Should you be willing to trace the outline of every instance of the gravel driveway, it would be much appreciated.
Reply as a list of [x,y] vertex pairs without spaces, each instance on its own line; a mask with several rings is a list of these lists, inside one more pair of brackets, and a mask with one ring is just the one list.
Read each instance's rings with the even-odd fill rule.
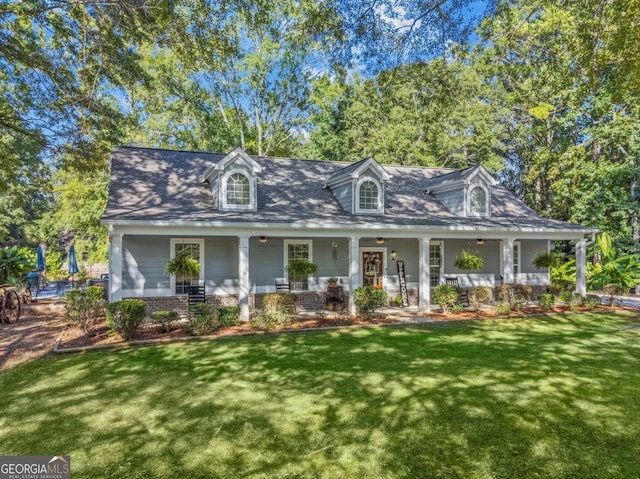
[[58,337],[66,327],[63,303],[57,299],[43,300],[27,305],[22,305],[22,312],[18,322],[9,324],[0,324],[0,370],[9,368],[17,364],[35,359],[51,352]]

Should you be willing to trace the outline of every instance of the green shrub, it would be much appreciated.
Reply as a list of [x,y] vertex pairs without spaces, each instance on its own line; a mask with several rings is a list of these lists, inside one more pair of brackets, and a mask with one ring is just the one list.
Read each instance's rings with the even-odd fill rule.
[[613,306],[617,296],[622,296],[628,292],[628,288],[624,287],[619,284],[608,284],[604,286],[603,291],[609,298],[609,306]]
[[386,291],[369,286],[365,286],[354,289],[354,300],[356,308],[359,314],[364,320],[368,320],[372,317],[375,310],[383,306],[387,303],[387,295]]
[[493,299],[493,290],[489,287],[476,286],[468,289],[468,296],[469,302],[471,306],[475,311],[479,310],[481,305],[490,303]]
[[505,316],[510,314],[511,312],[511,304],[508,302],[501,301],[496,303],[495,307],[498,314],[501,315]]
[[458,302],[460,293],[458,288],[452,285],[437,285],[433,290],[432,297],[434,302],[439,305],[442,310],[443,314],[448,314]]
[[262,307],[254,317],[250,321],[251,328],[264,330],[279,327],[285,327],[291,325],[296,309],[296,295],[288,293],[268,293],[263,296],[263,302]]
[[554,296],[550,293],[543,293],[538,296],[538,306],[543,310],[551,310],[553,309],[554,301]]
[[576,286],[575,281],[571,280],[565,280],[559,279],[552,282],[551,288],[558,294],[563,291],[574,291]]
[[558,296],[558,299],[563,302],[568,303],[572,300],[573,292],[568,290],[562,290]]
[[600,297],[596,295],[592,294],[589,294],[584,298],[583,303],[586,308],[592,309],[602,304],[602,301]]
[[579,307],[583,305],[584,303],[585,298],[584,298],[578,293],[573,292],[569,301],[569,307],[571,311],[576,311]]
[[75,289],[67,291],[64,295],[65,303],[65,314],[67,319],[82,330],[85,335],[89,336],[92,332],[92,328],[95,318],[103,315],[106,301],[103,298],[103,288],[100,286],[92,286],[85,289]]
[[262,309],[270,311],[284,311],[285,313],[293,315],[296,311],[296,295],[289,293],[268,293],[263,296],[262,305]]
[[196,303],[189,306],[188,328],[188,332],[192,335],[200,336],[210,334],[214,331],[219,328],[219,324],[217,316],[217,310],[211,303]]
[[217,318],[220,327],[224,328],[225,327],[234,326],[239,324],[240,312],[240,306],[219,306],[217,312]]
[[160,324],[162,332],[167,332],[171,331],[174,322],[178,320],[179,316],[176,311],[156,311],[151,314],[151,318],[156,322]]
[[259,311],[257,315],[250,320],[250,325],[253,329],[268,330],[279,326],[286,327],[292,323],[292,316],[282,309],[268,309],[264,308]]
[[132,339],[136,331],[143,321],[145,316],[146,303],[142,300],[130,299],[123,300],[109,303],[106,308],[107,324],[110,329],[121,334],[126,341]]
[[508,302],[512,307],[515,303],[519,303],[521,307],[523,302],[529,300],[531,297],[532,291],[531,287],[523,284],[513,283],[506,283],[499,286],[498,291],[498,299],[504,302]]

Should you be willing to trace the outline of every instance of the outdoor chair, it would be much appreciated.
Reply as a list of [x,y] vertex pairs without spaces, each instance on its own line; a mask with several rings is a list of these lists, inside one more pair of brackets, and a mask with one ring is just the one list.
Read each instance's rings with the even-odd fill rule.
[[59,296],[67,290],[70,289],[71,284],[69,280],[58,280],[60,281],[56,281],[56,296]]
[[201,285],[193,285],[189,286],[188,293],[188,305],[190,306],[197,303],[206,303],[205,287],[204,285],[200,286]]
[[291,290],[291,283],[289,282],[280,282],[276,279],[275,282],[276,292],[290,292]]

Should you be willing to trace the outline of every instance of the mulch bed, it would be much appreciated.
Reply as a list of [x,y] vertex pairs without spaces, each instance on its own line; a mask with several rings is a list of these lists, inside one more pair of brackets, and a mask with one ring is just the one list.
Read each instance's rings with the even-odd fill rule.
[[[102,325],[94,327],[91,336],[85,336],[79,329],[70,326],[62,332],[58,346],[58,350],[81,347],[116,344],[124,343],[123,339],[119,334],[110,332],[104,324],[104,319],[96,321]],[[359,325],[392,324],[401,322],[392,318],[374,318],[368,321],[363,321],[359,319],[339,318],[298,318],[288,326],[269,329],[269,331],[294,331],[303,329],[322,328],[330,328]],[[146,324],[139,328],[133,340],[137,341],[186,338],[190,337],[186,322],[179,322],[170,332],[163,332],[160,325],[152,324]],[[246,323],[235,326],[225,328],[212,333],[211,336],[229,336],[264,332],[265,330],[252,328],[250,324]]]
[[[24,305],[20,320],[16,323],[8,324],[0,324],[0,370],[47,355],[53,350],[55,344],[59,340],[58,349],[92,346],[125,344],[119,334],[111,334],[105,325],[104,319],[97,321],[92,335],[87,337],[78,329],[69,324],[64,317],[64,303],[59,300],[41,300],[36,303]],[[271,331],[293,330],[379,324],[396,324],[409,321],[412,318],[397,318],[391,317],[377,318],[367,321],[345,317],[299,318],[286,328],[278,328]],[[189,337],[184,323],[178,325],[171,331],[167,333],[162,332],[159,325],[149,324],[140,328],[134,340],[169,340]],[[495,310],[482,310],[478,312],[464,311],[443,315],[439,313],[432,313],[428,315],[429,320],[446,321],[487,319],[500,317]],[[262,332],[251,328],[248,323],[221,330],[213,334],[220,336],[226,336],[244,334],[256,334]],[[523,317],[550,313],[536,308],[527,308],[518,313],[514,312],[508,317]],[[614,309],[638,312],[637,308],[617,307]],[[612,311],[608,306],[599,306],[596,311]],[[569,309],[557,307],[553,312],[564,312]]]

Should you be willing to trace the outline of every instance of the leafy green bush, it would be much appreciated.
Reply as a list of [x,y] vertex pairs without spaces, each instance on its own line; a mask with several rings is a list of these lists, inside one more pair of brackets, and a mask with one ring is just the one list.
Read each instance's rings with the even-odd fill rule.
[[129,340],[133,338],[137,329],[143,322],[145,315],[146,302],[142,300],[132,299],[125,299],[123,300],[109,303],[106,308],[107,324],[110,329],[121,334],[125,340]]
[[559,300],[563,302],[568,303],[570,302],[574,293],[568,290],[564,290],[559,293],[558,298]]
[[442,310],[443,314],[448,314],[458,302],[460,293],[458,288],[452,285],[443,284],[436,286],[433,290],[432,297],[434,302],[439,305]]
[[584,298],[583,303],[586,308],[592,309],[602,304],[602,301],[600,297],[596,295],[592,294],[589,294]]
[[512,306],[516,305],[520,305],[531,298],[532,291],[531,287],[523,284],[513,283],[506,283],[499,286],[498,291],[498,299],[502,301],[507,302]]
[[67,291],[64,295],[65,303],[65,312],[66,318],[76,326],[80,328],[86,336],[91,335],[93,325],[95,318],[103,315],[106,301],[103,298],[103,288],[100,286],[94,286],[84,289],[76,289]]
[[217,312],[218,312],[217,317],[220,327],[224,327],[233,326],[239,324],[240,312],[240,308],[237,306],[219,306]]
[[481,305],[490,303],[493,299],[493,292],[490,287],[476,286],[468,289],[468,296],[469,302],[471,306],[475,311],[479,310]]
[[262,301],[262,306],[264,310],[273,311],[283,311],[288,314],[295,314],[296,310],[296,295],[289,293],[268,293],[263,296]]
[[32,254],[28,249],[15,246],[0,249],[0,284],[11,282],[14,280],[22,280],[32,267],[35,262],[35,258],[32,258]]
[[569,301],[569,307],[571,311],[576,311],[579,307],[583,305],[584,303],[585,298],[584,298],[578,293],[573,292]]
[[510,314],[511,312],[511,304],[508,302],[501,301],[496,303],[495,307],[498,314],[501,315],[506,316]]
[[553,309],[554,301],[554,296],[550,293],[543,293],[538,296],[538,304],[541,310],[551,310]]
[[257,315],[250,319],[250,325],[253,329],[266,330],[281,326],[284,327],[291,325],[293,319],[291,315],[281,309],[261,309]]
[[188,322],[189,320],[188,330],[190,334],[198,336],[210,334],[220,327],[217,316],[217,310],[211,303],[194,303],[189,308],[189,313]]
[[159,323],[161,326],[161,332],[169,332],[173,327],[173,323],[178,320],[179,316],[176,311],[156,311],[151,314],[152,321]]
[[359,315],[365,320],[370,320],[376,310],[383,306],[387,303],[387,293],[382,289],[374,288],[370,286],[365,286],[354,289],[354,302]]

